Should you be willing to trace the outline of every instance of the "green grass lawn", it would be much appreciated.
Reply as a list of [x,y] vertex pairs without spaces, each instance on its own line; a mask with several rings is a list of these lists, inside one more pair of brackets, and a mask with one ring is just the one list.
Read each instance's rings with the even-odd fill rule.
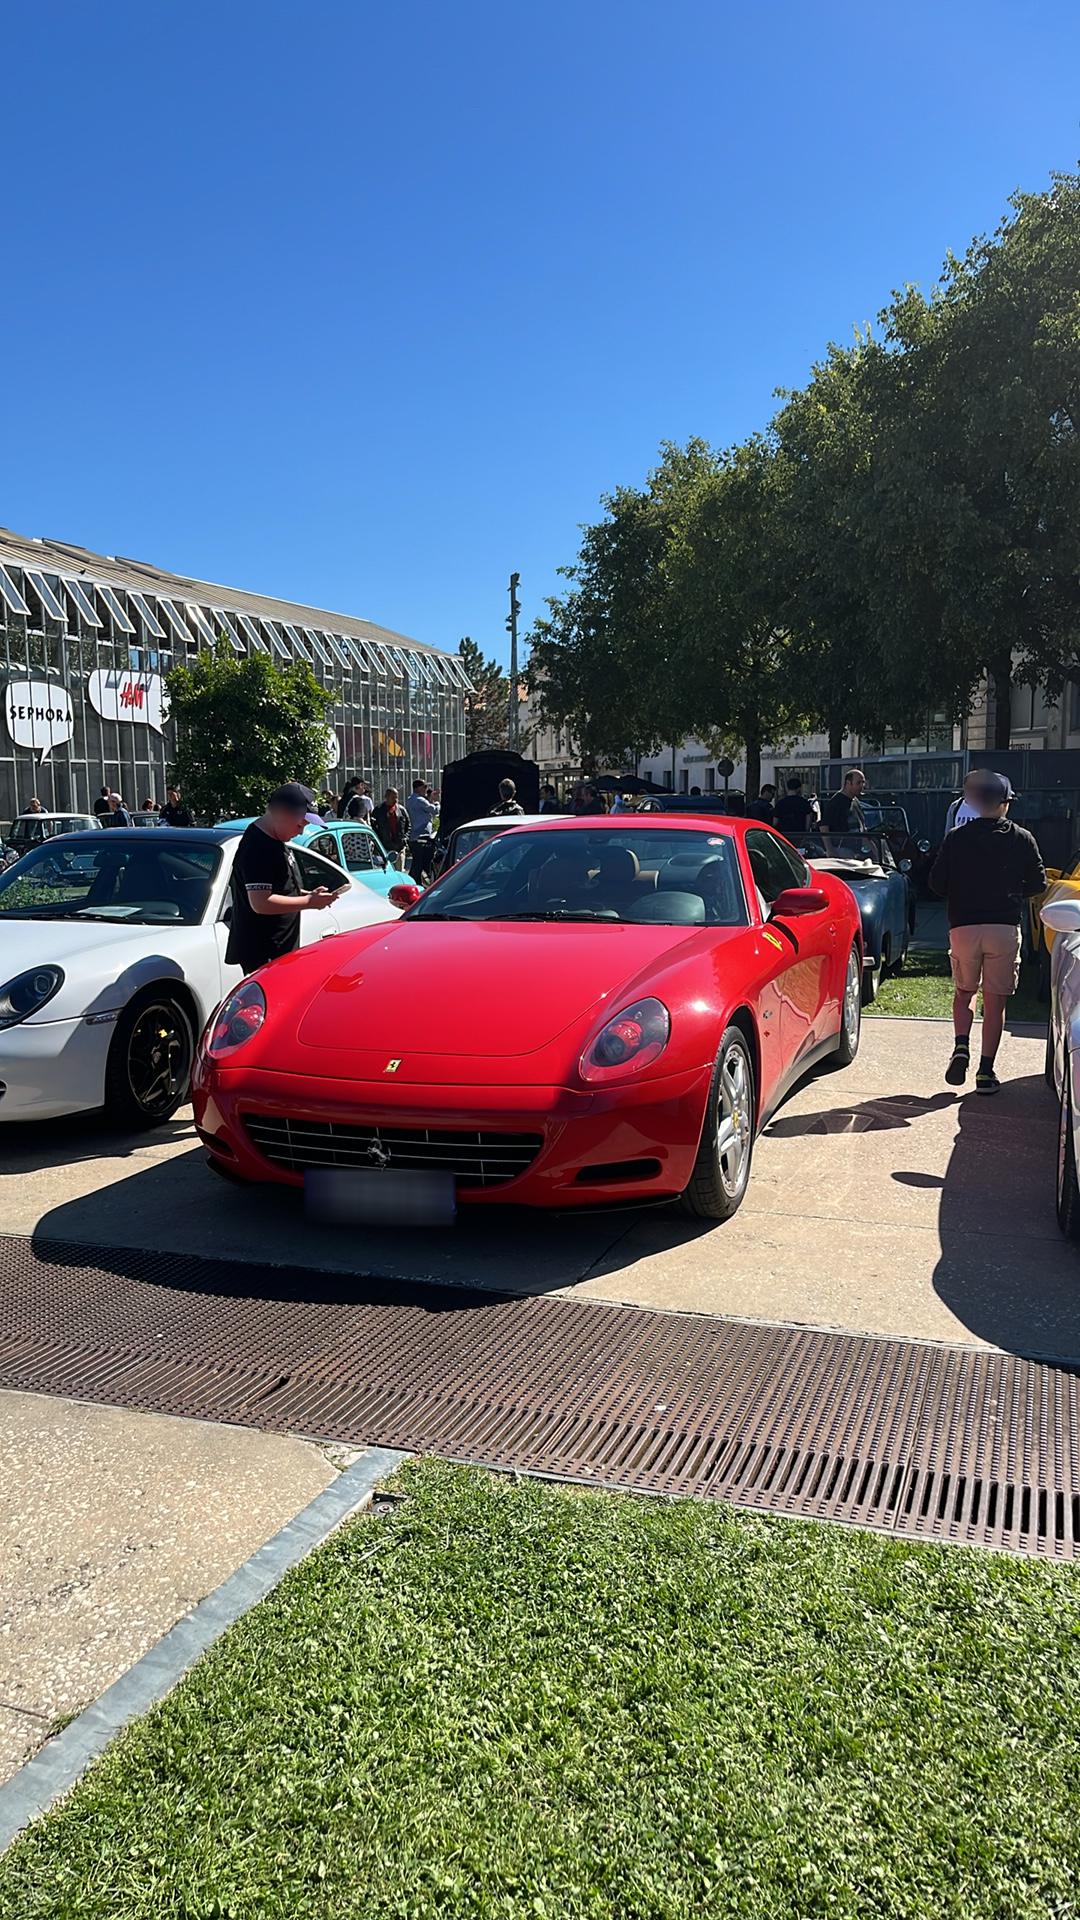
[[[900,975],[883,977],[878,996],[872,1005],[864,1010],[868,1017],[876,1015],[904,1015],[918,1017],[951,1017],[952,989],[948,953],[911,948]],[[1046,1024],[1047,1006],[1038,1000],[1034,967],[1025,963],[1019,989],[1009,1002],[1008,1021],[1033,1021]]]
[[340,1920],[429,1920],[430,1915],[562,1920],[813,1920],[814,1916],[906,1920],[1059,1920],[1075,1914],[1080,1852],[1080,1581],[1076,1570],[734,1513],[719,1506],[583,1493],[425,1462],[401,1476],[407,1498],[387,1517],[354,1521],[232,1631],[163,1706],[121,1740],[59,1810],[23,1837],[0,1863],[3,1920]]

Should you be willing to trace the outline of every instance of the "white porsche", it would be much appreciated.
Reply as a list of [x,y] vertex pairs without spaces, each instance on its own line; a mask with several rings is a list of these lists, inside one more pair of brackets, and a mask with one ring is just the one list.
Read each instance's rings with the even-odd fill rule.
[[[93,830],[46,841],[0,876],[0,1122],[43,1118],[105,1107],[120,1121],[147,1127],[166,1120],[186,1099],[195,1045],[207,1019],[241,975],[225,958],[230,912],[229,878],[240,836],[234,829]],[[304,887],[346,888],[329,908],[300,914],[303,943],[397,917],[400,910],[312,849],[294,848]]]

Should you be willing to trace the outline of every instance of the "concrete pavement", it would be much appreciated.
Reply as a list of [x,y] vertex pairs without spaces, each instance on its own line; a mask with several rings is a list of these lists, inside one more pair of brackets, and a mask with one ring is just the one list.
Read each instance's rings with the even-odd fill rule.
[[16,1393],[0,1393],[0,1783],[41,1745],[58,1721],[83,1708],[335,1478],[336,1468],[320,1448],[299,1440],[247,1430]]
[[1055,1110],[1042,1078],[1043,1039],[1036,1031],[1007,1033],[999,1064],[1006,1086],[994,1101],[959,1095],[942,1084],[950,1032],[944,1022],[878,1019],[866,1022],[859,1058],[845,1073],[819,1073],[799,1089],[758,1142],[750,1190],[738,1217],[723,1227],[698,1227],[667,1209],[551,1219],[506,1211],[462,1216],[453,1231],[368,1233],[309,1226],[296,1195],[281,1189],[239,1190],[210,1176],[186,1118],[162,1136],[119,1137],[97,1120],[55,1122],[0,1138],[0,1232],[120,1249],[133,1246],[251,1261],[253,1293],[287,1284],[273,1269],[289,1264],[338,1274],[345,1294],[360,1275],[528,1293],[558,1291],[660,1307],[1004,1347],[1022,1353],[1080,1360],[1080,1267],[1054,1220]]

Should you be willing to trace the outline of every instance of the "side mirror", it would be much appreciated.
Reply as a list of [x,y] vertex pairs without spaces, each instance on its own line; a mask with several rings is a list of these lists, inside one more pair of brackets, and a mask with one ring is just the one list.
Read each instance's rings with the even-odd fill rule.
[[1040,917],[1043,924],[1056,933],[1068,934],[1080,931],[1080,900],[1073,898],[1049,902],[1040,909]]
[[793,918],[827,910],[830,903],[829,896],[823,888],[811,886],[789,888],[782,891],[771,905],[769,919],[784,918]]
[[405,910],[415,905],[422,898],[422,889],[413,882],[401,882],[390,888],[388,895],[389,902],[396,907]]

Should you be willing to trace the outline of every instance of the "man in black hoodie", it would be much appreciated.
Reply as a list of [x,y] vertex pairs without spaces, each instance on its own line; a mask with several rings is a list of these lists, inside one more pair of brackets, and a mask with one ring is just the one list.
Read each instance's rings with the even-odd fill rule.
[[946,898],[950,929],[950,953],[954,990],[954,1048],[944,1076],[949,1085],[962,1085],[967,1075],[974,997],[981,984],[983,995],[982,1052],[975,1083],[977,1094],[994,1094],[1000,1085],[993,1067],[1003,1028],[1006,1002],[1019,981],[1021,940],[1020,925],[1025,898],[1046,888],[1046,876],[1037,843],[1031,833],[1006,818],[1013,792],[1007,779],[994,771],[978,771],[965,781],[965,793],[979,816],[946,835],[929,879],[932,890]]

